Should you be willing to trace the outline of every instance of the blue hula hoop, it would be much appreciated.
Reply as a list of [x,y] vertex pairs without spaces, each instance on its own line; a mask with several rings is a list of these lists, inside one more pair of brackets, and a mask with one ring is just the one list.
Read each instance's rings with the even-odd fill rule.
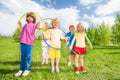
[[[50,45],[44,38],[44,34],[42,34],[43,38],[43,41],[50,47],[57,50],[62,50],[68,47],[69,44],[68,44],[62,48],[56,48]],[[63,29],[59,28],[65,35],[66,33]],[[53,29],[51,28],[47,28],[45,31],[49,30],[47,29]]]

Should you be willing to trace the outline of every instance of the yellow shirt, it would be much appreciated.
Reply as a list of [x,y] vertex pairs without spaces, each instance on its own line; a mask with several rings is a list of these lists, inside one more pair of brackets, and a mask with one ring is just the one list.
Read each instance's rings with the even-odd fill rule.
[[[42,27],[41,29],[44,33],[44,35],[48,36],[49,32],[49,28],[48,30],[46,30],[47,28],[46,27]],[[43,40],[42,41],[42,46],[48,46]],[[50,40],[46,40],[47,43],[50,44]]]
[[84,33],[75,33],[76,45],[78,47],[85,47],[86,46],[85,43],[85,39],[86,33],[82,32]]
[[46,33],[44,34],[47,35],[49,34],[49,30],[45,30],[48,29],[46,27],[42,27],[41,30]]

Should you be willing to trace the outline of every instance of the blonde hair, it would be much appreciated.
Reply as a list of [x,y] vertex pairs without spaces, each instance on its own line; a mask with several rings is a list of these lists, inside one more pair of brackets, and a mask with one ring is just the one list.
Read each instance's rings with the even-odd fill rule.
[[34,18],[33,19],[33,23],[36,23],[36,17],[34,13],[32,12],[28,12],[26,16],[26,21],[28,22],[27,18],[30,17]]
[[85,29],[82,23],[78,23],[77,26],[77,32],[84,32],[85,30]]
[[53,24],[56,20],[58,23],[59,26],[60,24],[60,23],[58,19],[59,18],[54,18],[51,23],[53,27]]

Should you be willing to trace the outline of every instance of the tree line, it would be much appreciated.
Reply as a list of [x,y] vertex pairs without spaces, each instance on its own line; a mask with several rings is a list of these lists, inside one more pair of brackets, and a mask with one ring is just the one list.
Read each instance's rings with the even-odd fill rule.
[[117,14],[115,21],[115,24],[111,26],[108,25],[104,23],[104,22],[100,24],[95,26],[93,24],[92,26],[88,28],[89,29],[85,31],[90,35],[91,35],[91,36],[93,39],[93,44],[100,45],[106,45],[104,46],[109,45],[120,45],[120,14]]

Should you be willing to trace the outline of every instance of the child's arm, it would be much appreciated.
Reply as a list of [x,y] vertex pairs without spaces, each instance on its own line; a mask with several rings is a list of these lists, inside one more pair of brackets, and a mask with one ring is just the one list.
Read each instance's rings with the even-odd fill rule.
[[50,29],[49,32],[46,36],[46,34],[47,33],[43,32],[44,38],[44,40],[50,40]]
[[60,31],[60,39],[65,40],[63,41],[67,42],[68,38],[62,35],[62,31]]
[[90,46],[90,49],[93,49],[93,47],[88,37],[85,35],[85,38]]
[[70,48],[71,51],[72,49],[75,41],[75,37],[74,37],[71,44],[69,48]]
[[37,24],[38,25],[37,29],[41,30],[39,21]]
[[22,31],[22,24],[19,20],[18,23],[18,24],[20,28],[21,33]]

